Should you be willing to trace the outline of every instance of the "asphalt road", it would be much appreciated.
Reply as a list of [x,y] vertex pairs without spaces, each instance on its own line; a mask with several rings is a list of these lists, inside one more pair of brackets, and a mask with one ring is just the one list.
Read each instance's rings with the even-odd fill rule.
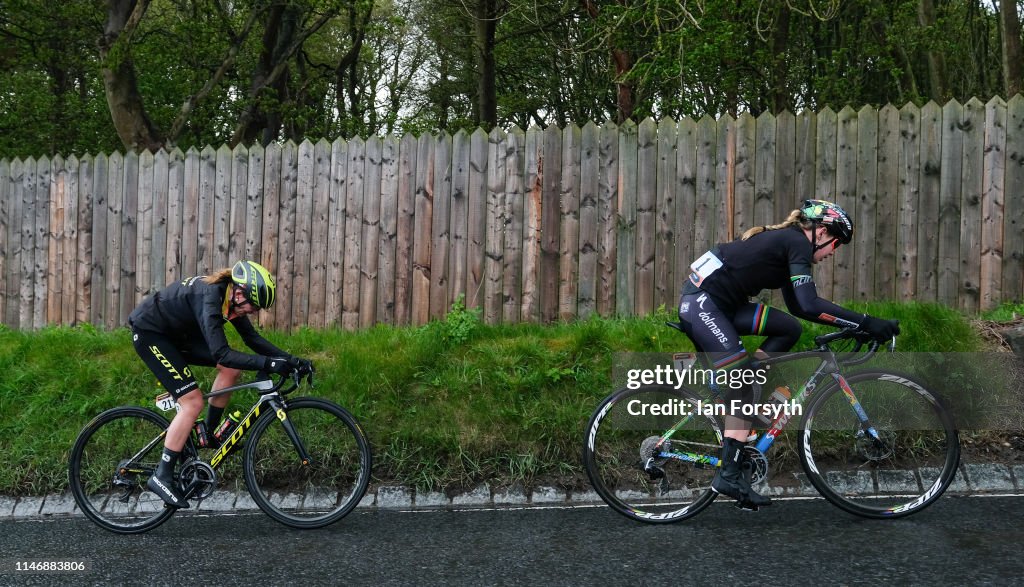
[[[611,584],[680,585],[806,585],[910,584],[971,585],[1020,583],[1024,568],[1020,553],[1023,497],[948,498],[905,520],[881,521],[856,519],[819,499],[781,501],[757,513],[742,512],[725,503],[717,503],[695,519],[668,526],[650,526],[632,522],[605,508],[542,509],[410,512],[358,511],[329,528],[313,531],[293,531],[258,513],[242,515],[179,515],[146,535],[121,537],[95,527],[83,517],[0,522],[0,585],[389,585],[607,585]],[[59,574],[32,574],[15,570],[16,561],[86,561],[89,571]]]

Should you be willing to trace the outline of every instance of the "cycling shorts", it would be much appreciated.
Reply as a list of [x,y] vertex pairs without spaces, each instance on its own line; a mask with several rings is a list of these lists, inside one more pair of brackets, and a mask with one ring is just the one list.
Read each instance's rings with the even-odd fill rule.
[[182,345],[159,333],[150,331],[133,329],[132,334],[134,348],[143,361],[155,375],[162,386],[176,399],[198,388],[198,384],[193,375],[189,365],[216,366],[216,361],[204,343]]

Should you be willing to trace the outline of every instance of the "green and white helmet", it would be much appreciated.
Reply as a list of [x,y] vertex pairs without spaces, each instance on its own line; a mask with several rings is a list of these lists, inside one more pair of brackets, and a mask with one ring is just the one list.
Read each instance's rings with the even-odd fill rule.
[[273,305],[276,299],[276,284],[273,276],[265,267],[252,261],[244,260],[235,263],[232,269],[232,280],[244,293],[246,298],[255,306],[262,309],[269,308]]
[[808,220],[826,227],[830,233],[837,238],[843,245],[851,242],[854,228],[853,223],[848,214],[838,205],[828,201],[812,199],[806,199],[801,208],[801,214]]

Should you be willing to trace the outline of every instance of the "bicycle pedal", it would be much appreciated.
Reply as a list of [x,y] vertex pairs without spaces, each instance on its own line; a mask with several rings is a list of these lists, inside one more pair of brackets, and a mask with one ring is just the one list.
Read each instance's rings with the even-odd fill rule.
[[665,479],[665,471],[660,467],[656,465],[651,464],[647,464],[644,466],[644,470],[651,480]]
[[755,505],[746,502],[736,501],[733,506],[742,511],[757,512],[759,511],[759,507]]

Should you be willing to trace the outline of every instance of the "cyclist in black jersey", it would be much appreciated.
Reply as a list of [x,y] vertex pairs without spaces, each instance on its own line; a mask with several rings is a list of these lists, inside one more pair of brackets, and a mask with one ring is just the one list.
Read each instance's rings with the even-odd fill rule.
[[[795,210],[780,224],[752,228],[735,241],[719,245],[698,258],[691,266],[691,273],[682,290],[679,313],[683,329],[713,369],[728,370],[743,368],[751,359],[740,341],[739,335],[759,335],[766,336],[755,355],[789,350],[799,339],[802,327],[792,315],[749,300],[763,289],[780,289],[788,310],[798,318],[839,327],[858,327],[879,340],[887,340],[899,333],[898,323],[850,311],[819,297],[812,276],[812,266],[831,256],[838,247],[851,241],[854,227],[847,213],[834,203],[821,200],[806,200],[801,209]],[[752,422],[751,416],[731,415],[726,417],[722,453],[723,464],[712,482],[712,490],[738,500],[741,506],[754,508],[770,504],[770,499],[755,492],[750,485],[750,463],[744,450]],[[726,406],[738,398],[743,406],[753,401],[750,384],[730,390]]]
[[[209,276],[192,277],[170,285],[143,301],[129,316],[135,350],[165,388],[178,402],[180,409],[169,425],[160,464],[146,486],[170,505],[179,508],[189,508],[188,503],[173,480],[173,470],[192,428],[203,408],[203,397],[189,365],[212,366],[218,369],[212,388],[220,389],[237,384],[243,370],[262,370],[285,375],[296,369],[307,370],[312,368],[310,361],[290,355],[260,336],[247,317],[273,305],[276,295],[276,284],[268,269],[252,261],[238,261],[231,269],[224,269]],[[216,444],[213,434],[230,399],[230,393],[210,398],[204,429],[211,432],[205,440]],[[260,354],[254,355],[235,351],[228,344],[224,329],[225,322],[230,322],[248,347]]]

